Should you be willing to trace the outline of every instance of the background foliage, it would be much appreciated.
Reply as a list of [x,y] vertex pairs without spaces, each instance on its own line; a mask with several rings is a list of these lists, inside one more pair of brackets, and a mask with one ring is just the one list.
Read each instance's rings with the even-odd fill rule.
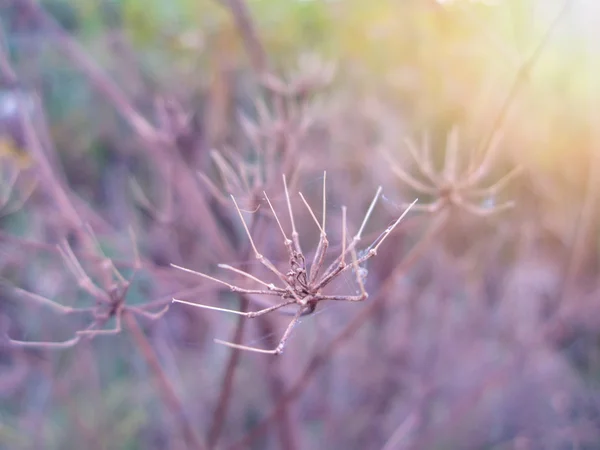
[[[385,148],[406,171],[417,172],[403,140],[430,134],[436,168],[442,166],[449,132],[458,126],[461,160],[466,161],[469,149],[481,147],[494,131],[502,131],[500,150],[487,179],[490,185],[518,165],[523,172],[506,189],[481,199],[480,207],[515,201],[516,207],[482,219],[457,210],[405,271],[395,271],[426,236],[440,214],[414,213],[367,268],[370,299],[364,304],[334,304],[303,320],[282,357],[239,353],[213,343],[213,337],[233,337],[238,318],[175,304],[161,319],[126,325],[120,335],[99,336],[62,351],[13,347],[7,339],[0,352],[0,447],[5,448],[226,448],[455,449],[596,448],[600,443],[598,281],[599,219],[598,212],[600,39],[595,1],[509,0],[491,2],[408,0],[247,0],[247,6],[271,75],[293,80],[311,60],[336,63],[334,80],[321,86],[322,64],[293,101],[307,100],[312,126],[291,154],[270,158],[255,152],[239,112],[252,121],[261,121],[260,100],[274,117],[273,129],[289,118],[277,108],[276,94],[263,86],[248,36],[236,19],[234,0],[42,0],[43,11],[60,25],[151,124],[161,125],[158,104],[173,102],[180,107],[168,120],[177,143],[158,150],[139,137],[122,111],[64,50],[64,44],[28,6],[33,0],[0,0],[0,22],[16,83],[0,76],[0,154],[4,193],[31,195],[20,209],[0,211],[1,310],[3,334],[23,340],[62,341],[87,325],[85,317],[65,315],[22,301],[18,287],[71,307],[93,306],[54,248],[67,237],[96,282],[100,270],[44,180],[38,158],[27,144],[15,112],[20,93],[39,93],[50,133],[43,145],[57,183],[65,188],[79,215],[93,228],[102,251],[129,277],[138,246],[142,262],[127,296],[127,304],[142,305],[192,289],[186,300],[238,309],[246,301],[202,279],[185,276],[168,266],[172,262],[214,275],[218,262],[259,269],[244,256],[248,242],[232,206],[213,195],[198,173],[204,173],[227,199],[227,181],[211,153],[213,148],[234,161],[273,167],[278,176],[262,183],[282,211],[284,204],[279,174],[287,171],[316,206],[324,170],[328,170],[330,224],[340,230],[339,206],[348,205],[352,228],[358,225],[378,184],[384,186],[384,196],[367,235],[373,240],[416,194],[425,203],[436,197],[420,195],[395,176],[381,149]],[[277,342],[287,318],[273,317],[247,324],[242,342],[267,347]],[[278,232],[262,203],[256,239],[276,262],[286,264]],[[301,214],[301,240],[315,243],[319,236],[309,215]],[[234,193],[248,212],[261,204],[261,189],[256,193]],[[20,175],[14,187],[6,181],[16,166]],[[173,403],[161,379],[167,380],[178,400]],[[265,146],[281,138],[272,129]],[[178,110],[185,118],[185,128],[177,128]],[[337,287],[353,290],[351,277]]]

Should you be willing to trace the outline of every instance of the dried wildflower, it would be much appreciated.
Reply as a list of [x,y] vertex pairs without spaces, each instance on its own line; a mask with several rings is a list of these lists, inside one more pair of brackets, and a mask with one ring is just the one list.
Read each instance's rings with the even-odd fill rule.
[[[211,150],[210,155],[217,172],[221,188],[205,174],[199,171],[199,177],[213,196],[217,200],[223,205],[229,205],[229,195],[233,194],[241,205],[241,209],[256,210],[263,191],[270,188],[277,178],[277,173],[285,172],[293,179],[297,178],[301,170],[302,165],[297,160],[293,149],[308,126],[308,119],[304,125],[297,127],[283,118],[278,118],[276,114],[270,111],[265,102],[256,99],[255,104],[257,118],[255,122],[242,112],[238,114],[242,132],[250,145],[250,149],[245,154],[225,146],[221,151]],[[299,123],[305,120],[298,116]]]
[[[211,157],[223,186],[223,190],[229,194],[234,194],[244,209],[254,210],[257,206],[257,201],[263,190],[267,189],[282,171],[291,177],[298,174],[298,147],[317,117],[318,102],[311,96],[331,82],[335,72],[335,66],[324,62],[314,55],[305,55],[299,59],[297,72],[289,77],[288,81],[270,74],[265,75],[260,79],[269,92],[270,103],[260,98],[254,100],[255,119],[240,110],[238,114],[240,128],[251,149],[248,153],[240,153],[228,148],[211,151]],[[222,194],[221,190],[206,174],[200,173],[200,177],[211,193],[222,204],[228,202],[228,198]]]
[[[364,273],[361,269],[360,265],[377,254],[379,248],[387,237],[396,227],[416,201],[407,208],[400,217],[396,220],[357,258],[356,247],[362,236],[363,231],[381,193],[381,186],[377,191],[355,236],[348,243],[346,224],[346,206],[342,207],[342,246],[340,255],[323,271],[329,243],[326,231],[326,176],[323,183],[323,216],[320,224],[303,195],[298,193],[320,231],[320,238],[312,262],[309,266],[300,245],[285,175],[283,177],[284,187],[292,231],[290,240],[266,193],[265,198],[280,229],[289,258],[289,269],[285,273],[281,271],[257,249],[243,216],[234,196],[231,197],[244,227],[256,259],[278,278],[282,285],[278,286],[271,282],[263,280],[249,273],[225,264],[218,265],[219,267],[233,272],[251,280],[263,288],[257,289],[247,289],[196,271],[171,264],[174,267],[224,285],[234,292],[280,297],[280,303],[256,312],[243,312],[173,299],[176,302],[207,309],[232,313],[252,318],[266,314],[287,306],[296,305],[297,309],[276,348],[268,350],[217,340],[215,342],[239,349],[270,354],[281,354],[287,340],[301,316],[313,313],[320,301],[345,301],[356,302],[365,300],[368,296],[363,283]],[[354,272],[359,290],[357,295],[325,295],[322,290],[341,274],[351,268]],[[351,262],[346,261],[349,254]]]
[[417,191],[430,196],[436,199],[431,203],[418,205],[416,209],[431,213],[438,212],[447,208],[456,207],[478,216],[488,216],[513,207],[515,202],[511,201],[500,204],[494,204],[495,198],[500,191],[521,171],[520,167],[513,169],[491,186],[482,188],[477,186],[489,175],[492,162],[498,150],[501,139],[500,133],[495,133],[482,157],[477,161],[477,155],[470,154],[470,161],[466,169],[460,170],[458,157],[459,149],[459,141],[458,128],[454,127],[448,135],[444,158],[444,164],[440,171],[435,170],[428,138],[424,136],[420,150],[412,139],[405,139],[405,144],[421,175],[426,180],[422,181],[400,167],[386,151],[385,156],[395,174],[405,183]]
[[[147,308],[153,305],[132,306],[124,304],[132,280],[125,279],[109,258],[103,257],[103,269],[107,269],[103,272],[103,288],[96,285],[86,273],[66,240],[57,247],[67,266],[77,279],[79,286],[93,297],[96,302],[95,306],[87,308],[73,308],[62,305],[47,298],[19,288],[12,288],[22,298],[42,306],[47,306],[57,313],[67,315],[81,313],[87,313],[93,315],[93,320],[85,329],[77,331],[74,338],[62,342],[32,341],[8,340],[11,345],[21,347],[56,349],[68,348],[77,344],[82,337],[92,338],[98,335],[109,335],[121,333],[121,321],[123,313],[127,312],[132,313],[150,320],[155,320],[163,316],[171,305],[167,305],[157,312],[148,312]],[[109,320],[115,318],[115,324],[113,328],[102,328]],[[139,267],[139,259],[136,252],[136,267]]]
[[[314,123],[322,106],[315,94],[319,93],[333,80],[336,69],[334,64],[323,61],[318,55],[310,54],[305,54],[298,59],[297,70],[288,76],[287,79],[268,73],[261,77],[262,84],[270,91],[273,102],[273,113],[269,113],[267,106],[257,101],[256,107],[260,122],[254,129],[258,136],[262,136],[279,145],[287,141],[289,145],[294,146],[288,142],[296,140],[305,133]],[[247,124],[242,123],[244,128],[248,129]]]

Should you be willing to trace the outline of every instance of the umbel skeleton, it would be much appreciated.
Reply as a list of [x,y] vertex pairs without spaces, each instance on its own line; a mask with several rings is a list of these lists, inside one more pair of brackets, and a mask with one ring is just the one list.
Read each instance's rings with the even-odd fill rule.
[[[203,273],[172,264],[172,267],[197,275],[228,287],[231,291],[243,294],[275,296],[281,298],[279,303],[259,311],[245,312],[205,305],[173,298],[174,302],[212,310],[231,313],[253,318],[293,305],[298,307],[275,349],[263,349],[215,339],[215,342],[237,349],[270,354],[281,354],[292,331],[302,316],[313,313],[318,303],[324,301],[342,301],[357,302],[364,301],[369,296],[364,287],[363,272],[359,266],[375,255],[385,240],[405,216],[417,200],[410,204],[400,216],[367,248],[361,252],[361,257],[357,256],[356,247],[360,240],[366,225],[381,194],[383,188],[379,187],[356,234],[348,243],[346,221],[346,207],[342,205],[342,233],[341,254],[323,271],[329,243],[326,231],[326,172],[323,179],[323,205],[322,224],[317,220],[316,215],[301,192],[299,195],[320,231],[320,238],[311,264],[307,265],[306,259],[300,245],[285,174],[283,178],[285,193],[292,231],[290,239],[286,233],[278,216],[267,194],[263,192],[266,200],[280,229],[289,258],[289,270],[285,273],[280,270],[257,249],[247,224],[233,195],[231,197],[249,240],[256,259],[280,280],[281,286],[263,280],[249,273],[226,264],[219,264],[220,268],[234,272],[262,286],[262,289],[249,289],[237,286]],[[349,269],[353,270],[359,290],[356,295],[325,295],[322,290],[339,276]]]

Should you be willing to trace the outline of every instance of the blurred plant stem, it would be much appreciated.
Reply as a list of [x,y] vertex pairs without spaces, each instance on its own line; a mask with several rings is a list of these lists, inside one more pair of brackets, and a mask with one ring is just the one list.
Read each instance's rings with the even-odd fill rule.
[[494,138],[494,136],[503,126],[510,109],[520,90],[523,85],[527,80],[533,68],[545,49],[561,21],[566,15],[574,0],[565,0],[564,4],[532,53],[520,66],[515,76],[515,78],[488,132],[482,140],[478,150],[479,154],[487,149]]
[[201,450],[206,448],[192,426],[180,400],[165,373],[153,348],[150,344],[146,336],[140,327],[135,317],[132,314],[124,313],[124,320],[131,333],[133,340],[154,376],[154,379],[157,385],[157,389],[165,404],[170,410],[180,424],[184,433],[185,439],[189,446],[188,448]]
[[[157,128],[138,111],[122,90],[98,64],[90,57],[82,46],[65,31],[55,19],[51,16],[34,0],[24,0],[20,2],[27,7],[31,14],[46,31],[51,33],[62,51],[83,74],[94,88],[108,100],[125,120],[154,159],[165,180],[172,182],[179,197],[185,200],[188,205],[183,211],[192,217],[196,223],[202,223],[207,236],[210,236],[210,241],[220,253],[226,257],[233,254],[233,249],[229,243],[224,237],[196,181],[191,174],[187,165],[182,159],[178,151],[177,136]],[[165,171],[170,165],[165,163],[165,159],[171,159],[178,177],[170,177]]]
[[[208,436],[208,448],[212,449],[216,447],[221,436],[231,401],[233,392],[235,374],[243,351],[239,349],[232,348],[226,367],[216,407],[213,415],[212,422]],[[294,434],[286,404],[279,413],[278,424],[281,448],[293,450],[295,443]],[[282,379],[275,361],[269,361],[266,376],[271,392],[273,403],[278,404],[281,400],[284,388]],[[239,316],[231,342],[238,344],[242,342],[247,321],[244,316]],[[259,213],[250,225],[251,233],[258,240],[261,234],[267,228],[259,225],[266,224]],[[256,318],[265,335],[272,335],[272,329],[267,317]],[[246,295],[240,293],[240,311],[247,312],[250,302]],[[252,249],[249,244],[242,254],[242,261],[249,262]],[[278,342],[271,342],[273,349]]]
[[266,75],[268,68],[268,60],[267,55],[247,6],[244,0],[216,0],[228,8],[240,33],[242,40],[250,59],[251,64],[255,73],[259,76]]

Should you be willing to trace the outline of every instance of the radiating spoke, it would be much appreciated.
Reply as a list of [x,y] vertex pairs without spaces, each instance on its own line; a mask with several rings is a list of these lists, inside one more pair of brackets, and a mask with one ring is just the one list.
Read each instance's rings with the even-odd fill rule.
[[73,347],[78,343],[80,339],[78,336],[69,340],[60,342],[34,341],[23,341],[11,339],[8,340],[9,344],[16,347],[25,348],[34,348],[54,350],[54,349],[59,350]]
[[284,173],[283,178],[284,188],[288,210],[292,227],[292,239],[295,249],[298,254],[302,254],[302,252],[299,240],[299,236],[296,228],[291,202],[286,178]]
[[411,175],[397,164],[390,155],[386,152],[384,155],[389,164],[392,171],[399,179],[416,191],[424,193],[431,195],[435,194],[436,190],[435,188],[424,183],[418,180]]
[[221,344],[235,349],[250,351],[258,353],[268,354],[272,354],[277,355],[282,353],[284,349],[286,343],[293,329],[298,322],[303,313],[307,308],[300,308],[298,310],[286,329],[279,343],[276,348],[271,350],[248,346],[238,344],[226,341],[215,339],[215,343]]
[[163,307],[163,308],[156,312],[150,312],[143,309],[143,307],[129,306],[125,307],[126,310],[134,313],[149,320],[154,321],[162,317],[169,309],[171,305],[167,305]]
[[253,250],[256,258],[258,260],[281,280],[285,283],[287,283],[286,277],[275,267],[273,263],[261,254],[258,250],[256,246],[240,209],[233,195],[231,197],[235,205],[237,211],[241,220],[245,231],[251,244]]
[[508,183],[518,176],[523,172],[523,169],[520,165],[509,172],[497,181],[492,185],[488,187],[479,189],[469,189],[469,195],[474,196],[484,197],[488,197],[493,196],[500,192]]
[[279,295],[281,295],[281,290],[276,288],[267,290],[255,290],[243,288],[229,283],[201,272],[196,271],[180,266],[170,263],[171,267],[196,275],[200,276],[204,278],[223,285],[228,287],[231,291],[236,292],[252,294]]
[[262,315],[276,310],[289,305],[296,303],[296,299],[292,299],[265,309],[253,312],[245,312],[224,308],[217,307],[176,299],[175,298],[171,301],[174,303],[179,303],[200,308],[229,313],[240,315],[249,318],[254,318]]

